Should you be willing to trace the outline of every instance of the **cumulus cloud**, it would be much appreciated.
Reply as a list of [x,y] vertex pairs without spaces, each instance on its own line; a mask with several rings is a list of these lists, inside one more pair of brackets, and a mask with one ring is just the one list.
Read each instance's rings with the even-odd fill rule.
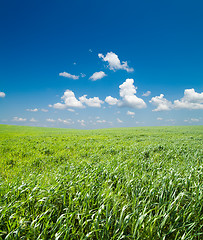
[[53,105],[53,108],[57,109],[61,109],[61,110],[66,108],[67,106],[65,104],[59,103],[57,103]]
[[61,98],[63,102],[64,103],[58,103],[51,105],[48,106],[51,107],[58,109],[64,109],[69,108],[67,109],[67,110],[72,112],[75,110],[71,109],[69,107],[78,108],[82,108],[86,107],[82,104],[85,104],[90,107],[96,107],[100,108],[102,103],[104,103],[103,101],[98,98],[100,97],[87,98],[87,95],[82,95],[84,96],[79,97],[79,100],[76,98],[74,92],[70,90],[66,90]]
[[147,91],[147,92],[142,94],[142,96],[148,97],[147,96],[151,95],[151,91]]
[[122,84],[119,86],[120,90],[120,95],[122,99],[123,100],[119,101],[118,106],[124,107],[139,108],[139,109],[144,108],[146,107],[146,103],[142,100],[144,99],[139,98],[134,94],[136,94],[136,90],[137,88],[133,85],[134,81],[133,79],[126,79],[126,81]]
[[108,65],[109,69],[115,71],[121,69],[126,70],[128,72],[133,72],[134,70],[134,69],[129,67],[127,63],[127,61],[122,61],[122,64],[120,61],[118,57],[118,55],[116,55],[116,54],[112,52],[108,52],[105,57],[103,54],[99,53],[98,56],[98,57],[103,59],[103,61],[108,62]]
[[118,103],[118,99],[116,98],[110,97],[112,96],[108,96],[105,98],[105,102],[106,102],[110,105],[116,105]]
[[17,117],[13,117],[13,120],[11,121],[22,122],[24,122],[28,120],[25,118]]
[[197,93],[193,88],[191,89],[185,89],[183,98],[182,98],[179,100],[175,100],[174,103],[174,108],[179,109],[203,109],[203,92],[201,93]]
[[0,98],[4,98],[6,95],[4,92],[0,92]]
[[81,103],[85,103],[87,106],[92,107],[99,107],[100,109],[101,105],[101,104],[105,103],[97,97],[89,98],[88,100],[87,95],[83,95],[82,97],[79,97],[79,99]]
[[74,92],[70,90],[66,90],[64,93],[64,96],[63,94],[62,98],[64,101],[66,106],[70,107],[74,107],[81,108],[83,107],[83,105],[80,101],[76,99]]
[[127,111],[127,115],[133,116],[134,114],[135,116],[135,113],[130,111]]
[[101,79],[106,76],[108,76],[102,71],[98,72],[96,72],[88,79],[92,79],[90,80],[95,81]]
[[69,73],[65,72],[61,73],[59,73],[59,76],[61,76],[72,79],[76,80],[79,79],[79,76],[73,75]]
[[156,106],[157,108],[151,111],[166,111],[171,110],[173,106],[171,102],[166,99],[163,94],[160,94],[160,96],[152,97],[152,98],[149,102]]
[[191,89],[185,89],[183,98],[182,98],[179,100],[175,100],[173,103],[165,98],[163,94],[160,94],[160,96],[153,97],[149,102],[156,106],[157,108],[152,111],[161,111],[175,109],[203,109],[203,92],[201,93],[197,93],[193,88]]
[[26,111],[37,112],[39,110],[36,108],[34,109],[26,109]]
[[160,117],[157,118],[158,121],[162,121],[164,119]]

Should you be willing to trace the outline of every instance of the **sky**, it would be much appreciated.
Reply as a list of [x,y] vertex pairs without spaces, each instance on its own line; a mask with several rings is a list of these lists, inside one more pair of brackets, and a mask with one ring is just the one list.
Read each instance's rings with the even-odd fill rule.
[[1,31],[0,44],[0,124],[87,129],[118,127],[193,125],[203,125],[203,2],[196,0],[191,1],[187,0],[154,1],[148,0],[104,1],[61,0],[55,1],[38,0],[32,1],[0,0],[0,27]]

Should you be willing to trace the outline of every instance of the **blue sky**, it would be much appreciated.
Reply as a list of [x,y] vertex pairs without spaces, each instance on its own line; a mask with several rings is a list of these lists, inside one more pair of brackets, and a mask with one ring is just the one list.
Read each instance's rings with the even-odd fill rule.
[[0,123],[4,124],[91,129],[93,128],[180,125],[198,125],[203,124],[203,19],[202,11],[203,7],[203,1],[148,1],[78,1],[16,1],[0,1],[0,27],[1,31],[0,46]]

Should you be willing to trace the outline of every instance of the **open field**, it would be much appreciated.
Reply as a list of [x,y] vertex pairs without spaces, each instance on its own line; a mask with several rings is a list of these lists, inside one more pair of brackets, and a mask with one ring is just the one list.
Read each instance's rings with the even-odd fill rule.
[[0,239],[99,239],[141,239],[203,239],[203,126],[179,127],[156,127],[90,130],[76,130],[24,127],[0,125]]

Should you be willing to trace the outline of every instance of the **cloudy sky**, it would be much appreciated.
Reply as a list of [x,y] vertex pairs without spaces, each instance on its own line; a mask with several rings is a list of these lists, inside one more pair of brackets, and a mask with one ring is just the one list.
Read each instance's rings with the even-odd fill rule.
[[64,0],[6,1],[2,0],[0,4],[0,26],[1,30],[0,49],[0,124],[9,124],[33,126],[60,127],[89,129],[96,128],[119,127],[186,125],[203,125],[203,119],[203,2],[197,0],[191,1],[187,0],[157,1],[146,0],[108,1],[84,1],[80,0],[70,1]]

